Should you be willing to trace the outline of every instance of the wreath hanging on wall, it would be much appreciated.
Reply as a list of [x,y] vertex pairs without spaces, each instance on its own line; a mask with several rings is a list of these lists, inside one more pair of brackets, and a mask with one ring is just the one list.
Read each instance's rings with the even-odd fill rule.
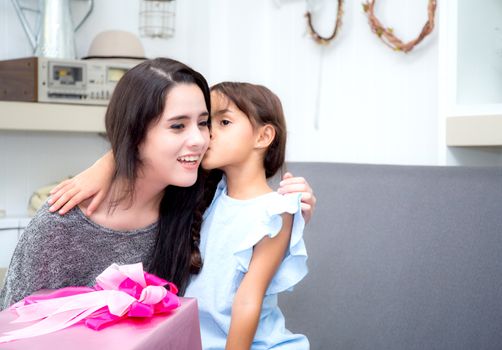
[[326,37],[319,34],[315,29],[312,22],[312,14],[309,10],[305,15],[307,22],[309,32],[314,41],[315,41],[319,44],[324,45],[328,45],[331,41],[335,39],[341,27],[342,23],[342,18],[344,13],[343,8],[343,0],[338,0],[338,5],[334,28],[332,34]]
[[393,29],[390,27],[384,27],[375,15],[374,12],[374,7],[377,0],[369,0],[365,3],[363,3],[363,8],[368,17],[369,24],[373,32],[388,46],[394,50],[406,53],[410,51],[434,30],[434,21],[437,2],[436,0],[429,0],[428,5],[428,19],[417,38],[406,43],[405,43],[395,35]]

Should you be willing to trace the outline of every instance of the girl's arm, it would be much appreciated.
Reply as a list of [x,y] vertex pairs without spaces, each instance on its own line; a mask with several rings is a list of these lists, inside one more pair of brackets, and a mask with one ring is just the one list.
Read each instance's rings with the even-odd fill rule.
[[[49,199],[50,211],[54,212],[59,210],[59,214],[64,214],[87,198],[94,196],[87,210],[87,215],[91,215],[94,210],[98,207],[109,190],[114,170],[114,161],[112,152],[109,151],[89,168],[85,170],[71,179],[63,181],[51,191],[51,198]],[[316,203],[316,198],[311,187],[305,179],[301,177],[295,177],[289,172],[284,175],[279,187],[278,192],[282,194],[291,193],[302,193],[301,202],[302,210],[302,214],[306,223],[310,221],[314,211]]]
[[283,225],[281,230],[275,238],[266,237],[261,240],[254,248],[248,271],[245,275],[238,289],[233,302],[231,321],[229,332],[226,345],[226,350],[238,350],[243,349],[250,350],[260,318],[261,308],[266,291],[271,281],[279,267],[286,253],[290,241],[293,218],[291,214],[283,214]]
[[53,212],[59,210],[59,214],[63,215],[71,209],[86,199],[94,196],[87,209],[86,215],[91,215],[94,210],[98,207],[108,192],[111,185],[111,181],[115,170],[115,164],[112,151],[109,151],[97,161],[89,168],[80,173],[71,179],[62,182],[51,191],[51,197],[48,202],[51,206],[49,211]]

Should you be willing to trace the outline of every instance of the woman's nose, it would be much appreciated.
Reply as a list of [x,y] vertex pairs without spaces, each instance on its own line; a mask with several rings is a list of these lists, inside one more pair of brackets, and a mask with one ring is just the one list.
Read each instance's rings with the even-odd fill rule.
[[209,134],[208,130],[202,130],[198,128],[194,128],[190,134],[190,136],[188,142],[190,147],[195,148],[202,148],[208,144],[209,140]]

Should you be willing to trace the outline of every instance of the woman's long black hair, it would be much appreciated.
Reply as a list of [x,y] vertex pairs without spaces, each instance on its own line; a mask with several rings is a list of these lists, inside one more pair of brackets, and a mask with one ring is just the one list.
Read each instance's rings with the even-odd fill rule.
[[[111,143],[117,169],[112,180],[125,179],[128,187],[126,193],[114,193],[115,203],[125,198],[133,199],[134,185],[139,169],[142,164],[139,154],[139,146],[144,141],[149,126],[159,118],[164,110],[166,97],[171,89],[178,84],[196,84],[203,93],[207,110],[210,111],[210,91],[204,76],[178,61],[165,58],[159,58],[145,61],[128,71],[117,84],[107,110],[105,120],[107,135]],[[204,180],[199,171],[199,175],[195,184],[190,187],[167,186],[160,204],[158,231],[155,247],[148,267],[149,271],[176,284],[183,295],[192,273],[198,273],[202,265],[199,249],[200,231],[202,216],[194,215],[203,195],[203,184]]]

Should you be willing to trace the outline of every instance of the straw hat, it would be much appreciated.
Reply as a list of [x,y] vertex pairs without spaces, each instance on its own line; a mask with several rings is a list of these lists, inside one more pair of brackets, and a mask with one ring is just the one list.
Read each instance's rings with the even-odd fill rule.
[[112,30],[99,32],[94,38],[91,44],[88,52],[88,56],[82,59],[105,58],[139,59],[145,59],[145,53],[143,45],[137,35],[126,31]]

